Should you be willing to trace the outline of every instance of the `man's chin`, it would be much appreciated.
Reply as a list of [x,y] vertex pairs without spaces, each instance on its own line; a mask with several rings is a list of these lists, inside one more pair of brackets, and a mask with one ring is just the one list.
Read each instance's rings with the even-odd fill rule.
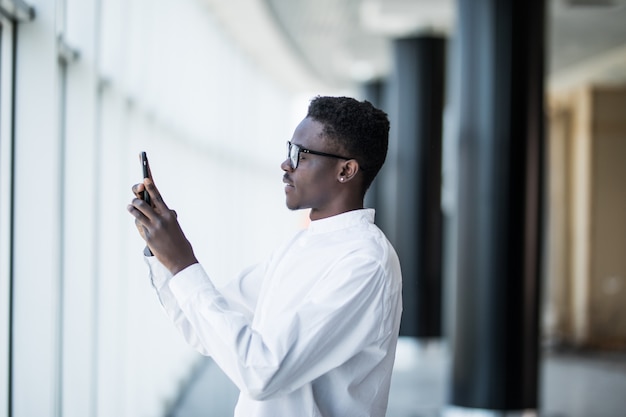
[[286,200],[286,205],[288,209],[294,211],[299,210],[303,208],[305,208],[296,202],[292,201],[288,198]]
[[299,210],[300,208],[299,206],[291,204],[288,202],[287,201],[286,205],[289,210],[294,211]]

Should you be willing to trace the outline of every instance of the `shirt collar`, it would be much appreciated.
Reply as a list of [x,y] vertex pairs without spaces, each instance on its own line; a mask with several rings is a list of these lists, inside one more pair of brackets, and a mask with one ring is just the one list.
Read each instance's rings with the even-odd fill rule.
[[350,227],[362,223],[374,224],[375,210],[373,209],[359,209],[346,212],[333,216],[318,220],[312,221],[311,222],[308,228],[308,233],[322,233],[334,231]]

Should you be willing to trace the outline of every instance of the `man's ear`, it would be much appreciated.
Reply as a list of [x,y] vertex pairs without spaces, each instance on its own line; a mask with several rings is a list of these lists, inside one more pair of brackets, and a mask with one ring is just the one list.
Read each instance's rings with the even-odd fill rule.
[[342,183],[346,183],[355,177],[359,170],[359,166],[358,162],[354,159],[350,159],[342,163],[340,171],[338,177],[338,181]]

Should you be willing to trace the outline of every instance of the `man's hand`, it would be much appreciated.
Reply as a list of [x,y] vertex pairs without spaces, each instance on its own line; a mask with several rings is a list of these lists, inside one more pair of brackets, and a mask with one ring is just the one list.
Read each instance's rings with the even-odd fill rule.
[[[130,214],[135,217],[135,224],[140,234],[152,252],[163,265],[174,275],[189,266],[197,262],[191,245],[185,236],[177,220],[177,215],[174,210],[170,210],[164,202],[152,179],[146,178],[144,182],[133,186],[132,190],[136,197],[127,208]],[[152,203],[152,207],[140,198],[144,190],[148,190]]]

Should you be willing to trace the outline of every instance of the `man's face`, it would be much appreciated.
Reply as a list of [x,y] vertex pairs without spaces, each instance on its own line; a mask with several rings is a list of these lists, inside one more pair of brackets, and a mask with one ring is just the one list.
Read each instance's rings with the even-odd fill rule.
[[[301,152],[297,168],[293,170],[289,157],[280,166],[285,172],[283,180],[286,184],[285,189],[287,207],[292,210],[311,208],[311,219],[322,218],[333,214],[333,202],[338,191],[337,182],[337,177],[342,160],[333,158]],[[315,151],[333,153],[322,134],[323,124],[306,117],[296,128],[291,143]]]

